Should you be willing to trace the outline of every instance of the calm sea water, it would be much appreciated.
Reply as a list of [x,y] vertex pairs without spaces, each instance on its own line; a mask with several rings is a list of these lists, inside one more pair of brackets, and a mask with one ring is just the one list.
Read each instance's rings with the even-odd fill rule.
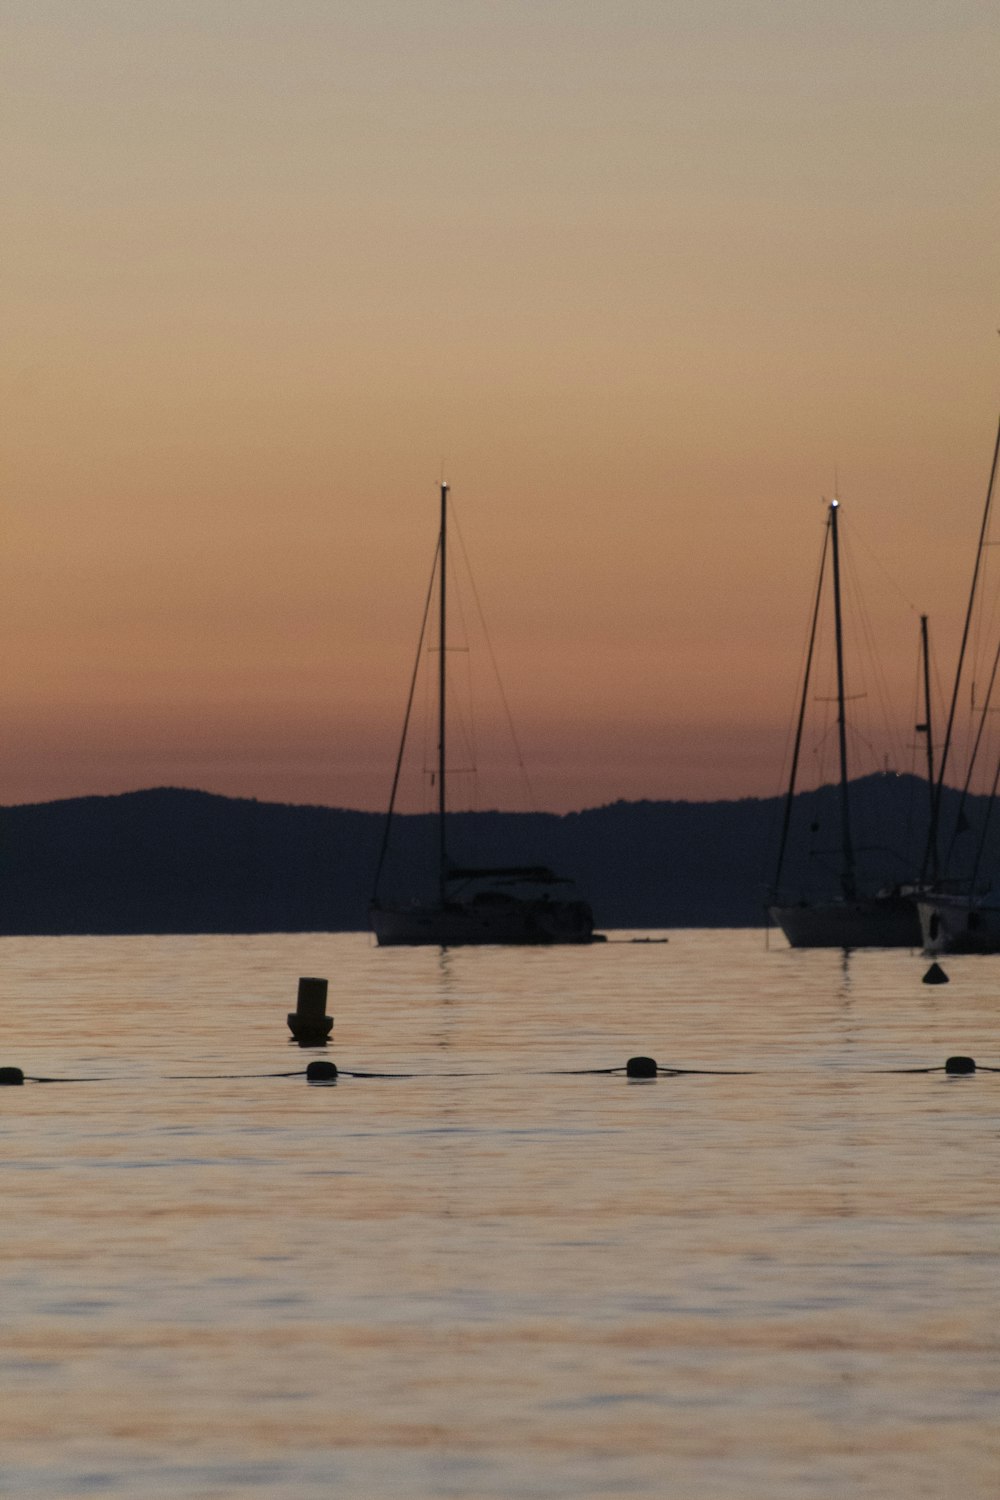
[[[1,1089],[0,1495],[26,1496],[358,1498],[670,1497],[674,1500],[994,1499],[1000,1492],[1000,1076],[891,1075],[878,1070],[937,1064],[955,1052],[1000,1065],[1000,960],[949,959],[950,986],[922,986],[926,961],[911,953],[794,953],[751,932],[672,933],[668,946],[618,943],[586,950],[375,950],[364,935],[2,940],[3,1056],[29,1074],[89,1080]],[[280,1074],[314,1057],[288,1044],[285,1020],[301,973],[328,976],[339,1066],[417,1076],[316,1086]],[[642,1083],[557,1070],[611,1067],[640,1052],[682,1067],[753,1070],[745,1076],[689,1076]]]

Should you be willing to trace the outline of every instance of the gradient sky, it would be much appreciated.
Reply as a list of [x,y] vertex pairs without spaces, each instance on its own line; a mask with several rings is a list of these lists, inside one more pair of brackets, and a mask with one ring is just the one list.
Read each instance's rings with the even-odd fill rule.
[[[918,612],[930,614],[942,681],[951,673],[989,468],[1000,389],[998,15],[994,1],[506,0],[3,0],[0,10],[4,216],[0,382],[4,415],[0,803],[173,784],[261,798],[379,808],[386,798],[434,541],[437,480],[447,473],[538,804],[558,811],[624,798],[770,795],[777,792],[824,520],[821,498],[839,490],[904,747],[910,745]],[[480,793],[486,805],[525,805],[517,777]]]

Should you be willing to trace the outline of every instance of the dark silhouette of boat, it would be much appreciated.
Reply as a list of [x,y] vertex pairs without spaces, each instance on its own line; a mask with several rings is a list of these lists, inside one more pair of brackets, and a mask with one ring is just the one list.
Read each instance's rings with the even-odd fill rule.
[[[379,946],[406,945],[450,946],[500,944],[520,945],[583,944],[604,940],[594,932],[594,916],[588,903],[571,893],[572,882],[540,864],[481,868],[454,864],[448,854],[447,759],[447,606],[448,484],[440,487],[440,522],[434,568],[438,594],[437,763],[435,777],[437,793],[436,897],[429,901],[396,902],[383,900],[380,891],[416,678],[414,671],[370,909],[370,921]],[[423,644],[423,628],[417,657]]]
[[780,926],[790,945],[797,948],[919,947],[921,942],[920,924],[913,890],[904,886],[886,887],[871,894],[862,893],[858,884],[850,804],[838,524],[839,504],[836,498],[830,502],[809,641],[792,766],[774,883],[775,892],[779,886],[795,792],[795,784],[816,634],[828,555],[831,563],[836,655],[837,723],[839,757],[840,895],[828,900],[773,901],[769,908],[771,918]]
[[943,862],[938,849],[941,802],[957,703],[985,551],[990,545],[990,522],[1000,455],[1000,428],[998,424],[964,625],[939,772],[935,782],[931,825],[924,865],[928,878],[919,894],[918,909],[924,948],[929,953],[1000,953],[1000,895],[980,879],[989,827],[1000,783],[1000,758],[996,765],[984,819],[968,874],[948,878],[948,865],[954,863],[958,836],[972,831],[965,812],[975,766],[982,747],[1000,665],[1000,643],[996,649],[956,811],[954,828]]

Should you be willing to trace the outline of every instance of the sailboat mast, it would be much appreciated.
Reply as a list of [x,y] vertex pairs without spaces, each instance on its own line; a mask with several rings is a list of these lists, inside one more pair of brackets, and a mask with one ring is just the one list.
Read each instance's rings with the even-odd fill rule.
[[991,510],[1000,454],[1000,423],[998,423],[995,443],[966,613],[941,755],[935,784],[932,814],[921,876],[921,882],[925,880],[933,846],[940,826],[942,797],[947,763],[953,736],[953,731],[960,686],[984,551],[988,540]]
[[840,762],[840,805],[843,869],[841,879],[843,894],[846,899],[852,900],[856,898],[855,863],[850,824],[846,726],[839,546],[837,519],[840,504],[835,498],[830,505],[830,514],[835,620],[839,758]]
[[444,904],[446,893],[447,853],[446,848],[446,734],[447,728],[446,705],[447,596],[447,502],[449,486],[442,481],[440,489],[439,574],[439,625],[438,702],[438,890],[440,903]]
[[925,712],[923,728],[927,736],[926,751],[926,759],[929,785],[933,788],[934,782],[934,754],[932,730],[928,626],[928,615],[920,615],[921,637],[921,648],[923,671],[924,703]]
[[924,701],[924,721],[917,729],[926,734],[926,757],[928,788],[930,799],[929,840],[929,855],[931,879],[938,879],[938,854],[936,832],[934,825],[935,801],[935,777],[929,654],[928,615],[920,615],[920,622]]

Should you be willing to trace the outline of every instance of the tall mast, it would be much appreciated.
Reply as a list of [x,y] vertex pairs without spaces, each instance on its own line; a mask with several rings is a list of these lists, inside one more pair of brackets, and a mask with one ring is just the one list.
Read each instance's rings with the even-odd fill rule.
[[835,498],[830,505],[830,514],[835,620],[839,755],[840,763],[840,800],[841,836],[843,867],[841,880],[843,896],[851,901],[856,897],[855,862],[850,825],[843,650],[843,640],[838,533],[837,522],[839,503]]
[[933,842],[937,836],[940,825],[942,796],[947,763],[953,735],[953,730],[960,685],[976,597],[981,564],[989,533],[990,515],[1000,453],[1000,422],[998,426],[967,607],[949,710],[935,786],[931,820],[921,876],[922,881],[926,878]]
[[442,481],[440,489],[439,574],[439,612],[438,729],[438,886],[439,900],[443,904],[446,897],[447,852],[446,846],[446,673],[447,629],[446,594],[447,566],[447,502],[449,485]]
[[938,853],[935,823],[935,782],[934,749],[932,725],[932,701],[931,697],[928,628],[928,615],[920,615],[920,621],[924,700],[924,722],[916,727],[918,731],[926,734],[926,758],[928,786],[930,801],[929,840],[928,852],[932,882],[938,879]]

